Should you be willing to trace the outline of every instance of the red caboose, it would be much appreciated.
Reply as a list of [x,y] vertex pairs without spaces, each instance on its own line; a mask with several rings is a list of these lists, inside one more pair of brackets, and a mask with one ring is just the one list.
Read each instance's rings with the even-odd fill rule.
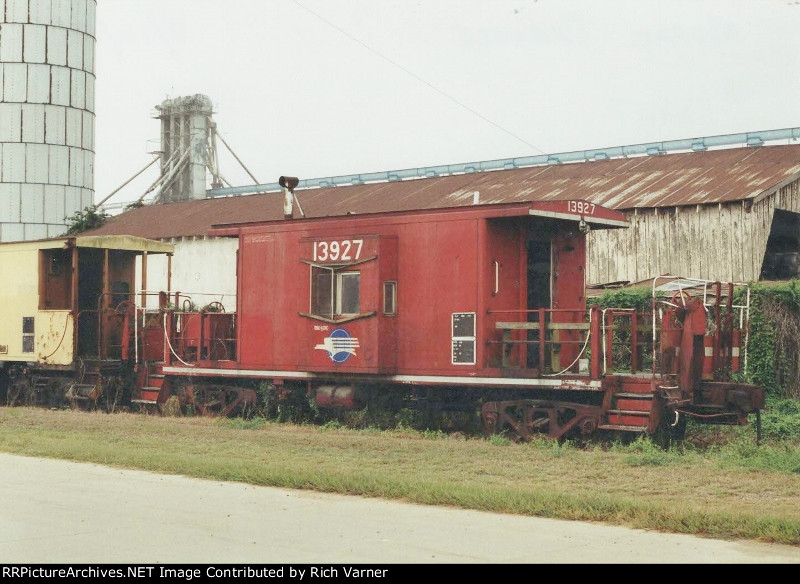
[[[236,314],[165,312],[163,362],[152,370],[168,384],[145,382],[161,402],[171,392],[206,412],[230,413],[256,400],[252,382],[265,379],[278,386],[303,388],[323,407],[353,407],[375,387],[405,388],[425,402],[465,409],[480,408],[486,431],[506,430],[523,439],[538,431],[557,438],[572,432],[591,433],[598,429],[655,433],[665,420],[679,435],[687,414],[711,423],[740,424],[763,406],[763,389],[729,381],[733,367],[720,359],[741,349],[715,340],[714,376],[702,375],[707,313],[716,316],[714,339],[741,338],[732,328],[732,288],[724,316],[720,311],[721,294],[715,294],[716,309],[708,312],[704,303],[654,305],[649,315],[587,306],[585,288],[586,233],[591,229],[627,227],[623,214],[585,201],[475,204],[469,207],[296,219],[218,226],[210,234],[239,238]],[[621,330],[626,334],[627,373],[614,363]],[[648,354],[651,373],[642,372]],[[668,326],[656,321],[658,311]]]

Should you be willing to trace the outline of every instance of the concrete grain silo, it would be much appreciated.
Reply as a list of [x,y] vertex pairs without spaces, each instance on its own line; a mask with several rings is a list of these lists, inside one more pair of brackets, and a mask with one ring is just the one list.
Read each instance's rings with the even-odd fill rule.
[[66,219],[94,203],[94,148],[95,26],[96,0],[3,0],[0,15],[0,167],[0,242],[39,239],[63,234],[66,230]]
[[205,198],[207,187],[207,167],[215,165],[215,160],[213,108],[210,98],[201,94],[164,100],[156,109],[161,123],[161,174],[163,179],[157,202],[162,203]]

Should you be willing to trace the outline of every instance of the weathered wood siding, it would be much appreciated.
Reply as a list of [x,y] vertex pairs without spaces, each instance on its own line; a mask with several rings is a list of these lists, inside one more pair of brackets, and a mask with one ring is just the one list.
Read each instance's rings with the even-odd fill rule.
[[595,284],[622,281],[636,282],[660,275],[668,274],[712,280],[747,282],[759,279],[775,209],[800,212],[800,181],[795,181],[757,202],[742,201],[720,204],[664,208],[637,209],[627,213],[631,226],[627,229],[594,230],[588,235],[587,283]]

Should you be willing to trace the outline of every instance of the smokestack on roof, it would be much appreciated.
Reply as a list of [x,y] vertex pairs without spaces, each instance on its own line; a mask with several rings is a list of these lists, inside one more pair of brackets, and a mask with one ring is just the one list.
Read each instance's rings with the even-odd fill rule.
[[[284,219],[293,219],[293,210],[295,199],[293,191],[299,183],[299,179],[297,177],[281,176],[278,181],[284,192]],[[298,200],[297,204],[302,216],[304,216],[304,214]]]

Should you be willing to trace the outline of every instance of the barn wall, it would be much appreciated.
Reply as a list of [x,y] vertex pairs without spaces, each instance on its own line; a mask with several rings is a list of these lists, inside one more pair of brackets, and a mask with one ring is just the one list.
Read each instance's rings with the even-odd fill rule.
[[759,279],[773,216],[776,208],[800,213],[800,181],[795,181],[755,204],[740,201],[724,204],[700,205],[689,207],[638,209],[626,214],[631,224],[629,229],[598,230],[590,232],[588,239],[587,283],[595,284],[622,281],[636,282],[660,275],[668,274],[712,280],[748,282]]
[[[213,301],[221,302],[227,311],[236,311],[236,254],[238,247],[238,239],[198,237],[177,239],[173,241],[175,249],[172,261],[171,291],[189,295],[196,306],[201,307]],[[167,291],[167,257],[161,254],[148,256],[147,269],[147,290],[152,292]],[[137,259],[137,283],[141,283],[141,262]],[[157,296],[148,299],[147,307],[157,307]]]

